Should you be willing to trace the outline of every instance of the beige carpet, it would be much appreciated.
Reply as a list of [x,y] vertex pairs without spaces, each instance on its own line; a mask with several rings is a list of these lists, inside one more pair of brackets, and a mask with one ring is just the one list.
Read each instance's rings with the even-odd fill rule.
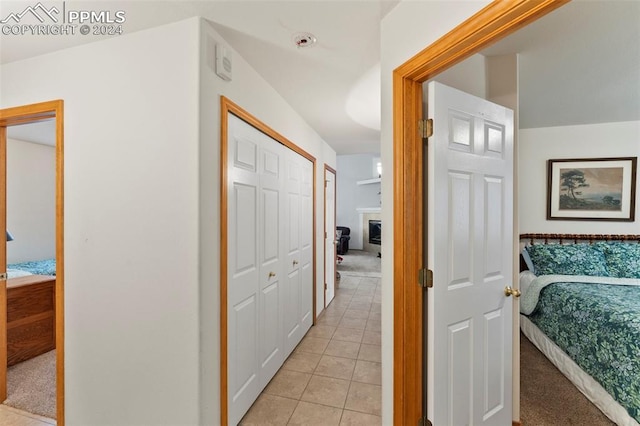
[[350,250],[344,255],[339,255],[343,258],[342,262],[337,265],[337,271],[342,274],[348,275],[357,273],[359,275],[374,277],[380,277],[381,273],[381,258],[377,257],[377,253],[372,253],[359,250]]
[[8,398],[3,404],[22,410],[50,418],[55,419],[56,415],[56,351],[54,350],[16,365],[8,367],[7,376]]
[[596,426],[615,425],[597,408],[522,334],[521,335],[521,381],[521,421],[523,426],[558,426],[563,425]]

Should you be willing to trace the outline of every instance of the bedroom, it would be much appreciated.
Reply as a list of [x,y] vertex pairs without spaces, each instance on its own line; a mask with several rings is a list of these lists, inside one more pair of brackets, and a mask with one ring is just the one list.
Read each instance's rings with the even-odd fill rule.
[[[548,176],[548,160],[562,159],[638,158],[640,154],[640,102],[637,95],[640,88],[640,78],[636,72],[624,72],[640,66],[637,42],[640,35],[637,23],[640,13],[637,3],[602,4],[573,2],[515,35],[519,40],[507,40],[489,49],[495,53],[510,43],[523,43],[519,64],[519,77],[524,90],[520,92],[520,127],[518,145],[518,193],[519,231],[521,235],[532,233],[557,234],[622,234],[636,240],[609,242],[590,240],[548,240],[549,244],[565,243],[574,246],[573,257],[592,252],[608,266],[598,273],[580,268],[561,270],[562,256],[572,249],[554,246],[554,266],[544,271],[544,240],[521,240],[522,245],[536,244],[535,274],[603,275],[620,278],[640,278],[632,262],[639,262],[638,233],[637,174],[631,174],[634,161],[624,162],[628,180],[621,194],[627,205],[609,216],[615,220],[599,220],[589,211],[552,210],[550,189],[559,183]],[[629,425],[639,422],[636,382],[632,378],[627,381],[614,374],[616,361],[634,362],[622,353],[634,350],[632,345],[625,346],[613,331],[615,321],[628,321],[623,306],[610,311],[593,309],[592,323],[611,328],[601,335],[580,333],[569,327],[569,319],[562,317],[563,326],[553,332],[548,322],[560,319],[561,312],[553,312],[548,299],[559,298],[567,303],[560,310],[578,309],[583,297],[596,307],[599,300],[613,301],[612,292],[620,291],[624,286],[600,285],[588,287],[577,284],[577,294],[557,296],[568,284],[554,284],[540,291],[541,303],[532,311],[532,305],[521,318],[521,327],[525,334],[523,345],[531,341],[614,423]],[[524,400],[520,404],[523,424],[550,422],[546,410],[562,410],[565,423],[585,421],[577,407],[565,406],[552,400],[546,407],[533,407]],[[561,56],[564,71],[550,78],[542,60],[533,64],[529,52],[541,49],[545,42],[554,46],[548,57]],[[564,20],[566,30],[553,30],[554,40],[536,41],[529,31],[557,28]],[[547,103],[533,103],[532,86],[548,94]],[[601,171],[615,162],[585,163],[585,170]],[[522,314],[526,303],[533,298],[533,289],[522,287],[521,310]],[[528,359],[520,365],[521,377],[531,377],[533,365],[529,365]],[[620,270],[612,253],[625,250],[628,256],[618,260],[628,265]],[[583,49],[564,50],[576,39],[581,40]],[[593,424],[609,424],[605,416],[592,416]],[[587,330],[588,309],[582,315],[581,330]],[[598,182],[592,179],[585,184],[584,191],[597,186]],[[612,359],[605,348],[610,345],[617,345]],[[533,391],[521,380],[522,395]],[[539,325],[552,339],[538,331],[529,318]],[[575,94],[563,98],[563,85]],[[586,357],[598,358],[599,368],[595,367]],[[629,402],[624,392],[636,395],[635,402]],[[589,93],[589,101],[585,102],[578,92]],[[555,319],[540,321],[541,312]],[[627,329],[619,335],[634,336],[633,331]],[[571,336],[571,345],[557,335]],[[632,295],[638,287],[625,286]],[[587,297],[597,287],[602,293]],[[572,214],[588,220],[572,220]],[[575,99],[581,99],[582,105],[575,104]],[[571,311],[570,318],[579,314]],[[566,19],[572,15],[571,25]],[[594,345],[584,341],[600,342]]]
[[49,418],[55,418],[56,395],[55,322],[55,285],[56,265],[55,261],[56,239],[55,187],[56,183],[55,119],[7,127],[6,163],[7,171],[7,250],[7,342],[7,399],[5,405]]
[[[640,84],[637,73],[623,71],[637,69],[639,60],[637,45],[639,12],[636,4],[599,5],[595,3],[573,2],[483,52],[484,58],[474,57],[435,79],[484,97],[484,72],[490,82],[495,82],[495,65],[502,55],[518,54],[517,66],[519,71],[505,72],[504,64],[499,71],[501,78],[499,89],[508,88],[510,79],[514,87],[519,83],[519,103],[512,104],[520,118],[518,146],[518,201],[519,233],[604,234],[637,234],[640,229],[634,221],[606,221],[547,220],[547,161],[551,159],[589,159],[640,156],[640,118],[637,95]],[[533,420],[525,414],[525,402],[521,401],[523,424],[551,424]],[[561,58],[562,68],[550,68],[547,60]],[[583,47],[562,50],[577,39]],[[538,94],[548,94],[545,102],[534,104]],[[569,423],[572,409],[566,408],[564,422]],[[573,89],[576,96],[566,96],[566,88]],[[542,37],[533,35],[537,26],[542,32]],[[589,102],[584,102],[584,93],[589,93]],[[636,424],[627,422],[618,418],[619,424]],[[521,364],[521,372],[530,366]],[[472,87],[477,78],[480,85]],[[634,209],[637,222],[637,203]],[[572,18],[563,23],[562,18]],[[586,35],[580,29],[588,29]]]

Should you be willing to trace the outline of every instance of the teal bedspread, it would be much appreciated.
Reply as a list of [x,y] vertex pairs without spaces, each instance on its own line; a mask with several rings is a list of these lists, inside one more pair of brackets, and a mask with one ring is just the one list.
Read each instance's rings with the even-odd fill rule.
[[56,275],[56,259],[47,259],[45,260],[15,263],[7,265],[8,268],[30,272],[31,274],[38,275]]
[[[533,291],[539,292],[539,299],[529,318],[536,326],[550,338],[587,373],[597,381],[627,410],[631,417],[640,423],[640,280],[635,280],[636,285],[619,285],[572,282],[563,282],[549,283],[542,287],[533,284],[542,277],[537,277],[526,292]],[[524,293],[522,297],[532,297]]]

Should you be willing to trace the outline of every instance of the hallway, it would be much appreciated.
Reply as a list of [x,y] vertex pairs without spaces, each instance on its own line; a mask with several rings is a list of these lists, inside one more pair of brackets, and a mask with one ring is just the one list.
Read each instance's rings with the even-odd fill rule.
[[[338,269],[341,275],[335,298],[296,348],[253,405],[239,424],[243,425],[381,425],[381,346],[380,335],[381,295],[379,272],[357,272],[353,266]],[[369,256],[353,250],[343,257],[345,265],[357,260],[373,263]],[[380,259],[376,259],[379,271]]]

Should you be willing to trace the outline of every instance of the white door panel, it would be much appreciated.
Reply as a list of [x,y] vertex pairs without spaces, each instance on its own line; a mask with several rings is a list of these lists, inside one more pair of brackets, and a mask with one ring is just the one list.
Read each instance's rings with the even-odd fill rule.
[[301,249],[299,262],[301,278],[300,310],[299,317],[301,328],[301,339],[313,324],[313,236],[314,232],[313,221],[313,174],[314,170],[312,161],[298,155],[297,158],[301,165],[301,185],[300,189],[301,199],[300,234],[300,247]]
[[511,378],[512,300],[505,298],[504,287],[511,285],[513,216],[513,114],[510,110],[437,83],[430,83],[428,89],[428,115],[434,122],[434,135],[428,140],[428,267],[434,271],[434,287],[428,292],[428,311],[427,416],[436,425],[510,425],[512,420],[511,405]]
[[285,290],[286,299],[284,306],[284,320],[285,342],[284,344],[285,356],[288,356],[296,346],[302,337],[302,330],[300,326],[300,286],[301,276],[298,269],[287,275],[287,286]]

